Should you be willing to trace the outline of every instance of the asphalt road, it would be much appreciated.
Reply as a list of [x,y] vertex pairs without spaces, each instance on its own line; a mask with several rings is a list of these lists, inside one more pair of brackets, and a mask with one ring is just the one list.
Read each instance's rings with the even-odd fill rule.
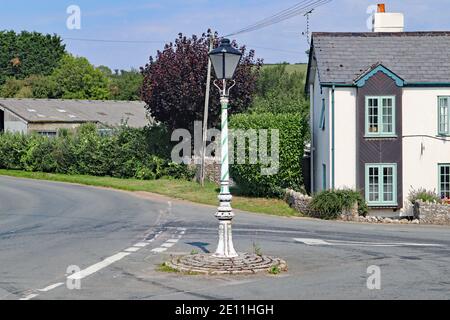
[[[217,237],[217,222],[213,215],[216,208],[140,193],[132,193],[60,183],[4,177],[0,177],[0,299],[450,299],[450,227],[410,225],[377,225],[278,217],[237,211],[234,223],[234,243],[239,252],[252,252],[256,246],[263,254],[281,257],[287,261],[290,271],[277,275],[239,276],[189,276],[157,271],[156,267],[172,255],[214,251]],[[380,289],[367,289],[368,269],[371,265],[380,269]]]

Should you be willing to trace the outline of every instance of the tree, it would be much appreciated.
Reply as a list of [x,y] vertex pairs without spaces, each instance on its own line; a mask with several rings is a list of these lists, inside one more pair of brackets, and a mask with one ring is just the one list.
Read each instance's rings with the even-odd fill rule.
[[[155,58],[150,57],[150,62],[141,70],[144,78],[141,94],[142,100],[146,102],[149,112],[156,120],[166,124],[169,130],[173,130],[177,128],[186,128],[192,132],[194,121],[203,119],[203,110],[206,86],[209,40],[209,30],[207,34],[203,34],[200,38],[194,35],[189,38],[180,33],[174,43],[166,44],[163,51],[158,51]],[[231,90],[230,95],[231,106],[230,113],[243,112],[250,106],[255,89],[261,60],[255,60],[253,49],[246,54],[246,49],[244,45],[240,50],[244,55],[235,73],[236,86]],[[218,91],[214,91],[210,99],[210,115],[208,119],[209,126],[216,126],[219,120],[220,110]],[[232,46],[237,47],[234,41]]]
[[305,73],[296,71],[290,73],[286,69],[286,64],[273,66],[267,66],[262,69],[257,84],[257,94],[249,111],[255,113],[262,113],[267,112],[276,114],[283,113],[300,113],[305,116],[309,113],[309,103],[305,97],[304,92]]
[[77,57],[67,54],[61,60],[59,64],[50,77],[50,81],[57,84],[53,96],[57,98],[70,99],[89,99],[98,100],[109,99],[108,80],[104,74],[89,63],[88,59],[81,57]]
[[140,91],[142,84],[143,80],[143,76],[139,71],[135,69],[131,69],[130,71],[122,70],[116,70],[115,74],[109,74],[110,84],[109,88],[111,99],[118,100],[128,100],[126,101],[140,100]]
[[46,35],[36,32],[30,32],[24,31],[17,35],[14,31],[0,31],[0,85],[4,84],[8,78],[12,77],[16,79],[24,79],[32,75],[50,75],[58,63],[65,53],[65,48],[60,37],[56,35]]

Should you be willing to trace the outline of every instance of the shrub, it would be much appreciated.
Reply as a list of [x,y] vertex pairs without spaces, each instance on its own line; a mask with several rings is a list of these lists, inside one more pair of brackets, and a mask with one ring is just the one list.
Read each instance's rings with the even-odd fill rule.
[[[238,186],[243,194],[258,196],[271,196],[282,197],[284,189],[289,188],[295,190],[301,190],[303,182],[301,168],[301,164],[304,151],[304,144],[307,127],[306,119],[299,114],[276,114],[267,113],[263,114],[242,114],[234,115],[230,120],[230,127],[234,129],[279,129],[279,165],[278,172],[270,175],[262,175],[261,168],[268,167],[261,163],[261,157],[258,157],[258,163],[254,164],[249,164],[249,145],[247,142],[245,146],[246,164],[237,164],[237,159],[234,160],[235,164],[231,164],[231,176]],[[267,136],[268,150],[267,154],[270,155],[271,145],[271,138]],[[258,132],[258,140],[262,136]],[[235,143],[229,146],[234,148]]]
[[364,215],[369,211],[366,203],[360,192],[348,189],[343,189],[341,190],[325,190],[314,195],[310,205],[311,211],[315,217],[325,219],[335,219],[345,210],[350,210],[355,203],[355,201],[358,205],[358,211],[359,215]]
[[11,169],[18,170],[23,169],[21,159],[27,151],[28,147],[28,142],[30,137],[23,134],[15,133],[7,133],[0,134],[0,168],[5,169]]
[[100,135],[95,124],[85,124],[73,132],[66,130],[61,130],[57,136],[52,138],[35,135],[29,135],[5,133],[0,135],[0,168],[9,169],[71,174],[82,174],[98,176],[112,176],[120,178],[157,179],[167,176],[179,179],[192,179],[194,174],[186,165],[173,163],[166,155],[170,153],[170,140],[167,135],[167,130],[159,126],[140,129],[122,127],[114,129],[111,135]]
[[53,153],[55,152],[56,146],[55,140],[35,135],[36,136],[32,136],[28,144],[28,148],[21,158],[21,162],[25,170],[30,171],[51,172],[55,172],[57,167],[57,163]]
[[423,202],[432,202],[430,203],[437,202],[441,202],[441,200],[437,193],[434,191],[427,191],[427,190],[423,188],[418,188],[420,189],[411,189],[408,196],[408,200],[413,204],[418,200],[419,200]]

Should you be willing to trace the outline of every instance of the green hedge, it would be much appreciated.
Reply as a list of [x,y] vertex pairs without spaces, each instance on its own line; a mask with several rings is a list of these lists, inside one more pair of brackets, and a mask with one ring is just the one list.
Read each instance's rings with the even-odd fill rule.
[[99,176],[110,176],[122,178],[157,179],[166,176],[185,179],[192,179],[194,173],[185,166],[173,163],[169,158],[171,145],[169,136],[163,127],[156,126],[151,128],[137,129],[122,127],[114,130],[111,135],[100,135],[95,125],[88,124],[82,126],[74,132],[64,130],[60,131],[58,137],[52,138],[35,135],[29,135],[6,133],[0,135],[0,168],[53,173],[80,174]]
[[[261,175],[261,169],[268,166],[262,165],[260,161],[256,164],[249,164],[248,159],[250,147],[246,142],[246,164],[239,164],[235,161],[231,166],[230,174],[242,193],[253,196],[282,197],[284,189],[289,188],[295,190],[301,190],[303,186],[303,180],[301,166],[304,149],[305,138],[308,130],[306,119],[299,114],[280,114],[264,113],[262,114],[238,114],[231,117],[230,122],[230,126],[233,130],[240,129],[279,129],[279,169],[276,174],[266,175]],[[268,149],[270,152],[270,145],[271,139],[269,133],[268,142]],[[260,136],[258,131],[258,141]]]
[[310,210],[313,214],[314,217],[325,219],[335,219],[345,210],[350,210],[357,201],[359,215],[365,216],[368,212],[368,208],[365,200],[360,192],[348,189],[342,189],[340,190],[325,190],[314,195],[310,205]]

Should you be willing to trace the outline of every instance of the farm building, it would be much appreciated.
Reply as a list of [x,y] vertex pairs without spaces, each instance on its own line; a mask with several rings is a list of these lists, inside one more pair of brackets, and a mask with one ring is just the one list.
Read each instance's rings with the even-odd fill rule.
[[94,123],[98,125],[99,129],[107,129],[125,123],[130,127],[134,127],[138,128],[146,126],[150,121],[145,108],[145,103],[136,101],[102,101],[80,100],[35,99],[8,99],[0,98],[0,132],[6,131],[28,133],[36,132],[43,135],[56,135],[59,129],[74,129],[84,123]]

